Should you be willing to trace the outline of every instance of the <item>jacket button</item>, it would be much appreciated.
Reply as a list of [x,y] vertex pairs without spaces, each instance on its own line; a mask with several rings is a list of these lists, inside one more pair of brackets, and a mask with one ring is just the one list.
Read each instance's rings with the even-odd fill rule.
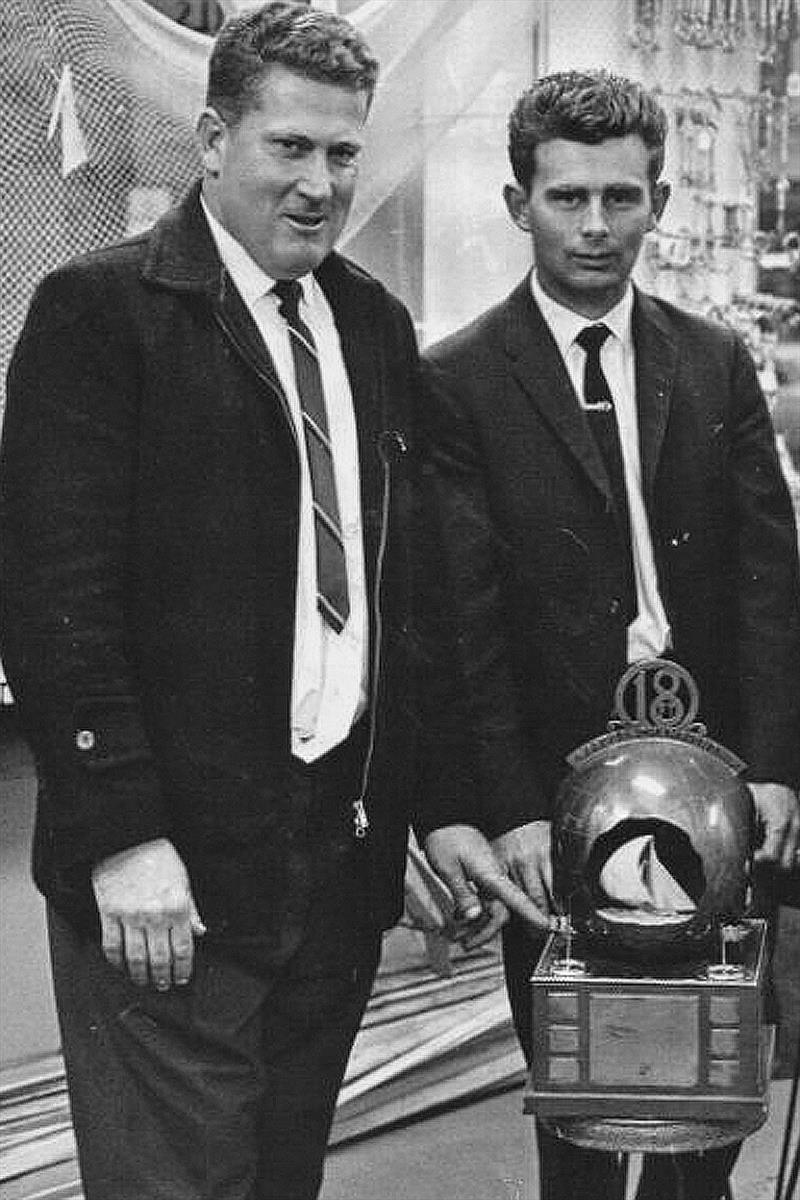
[[95,733],[90,730],[79,730],[75,736],[75,744],[77,749],[81,751],[90,751],[94,749],[96,742]]
[[622,611],[622,603],[618,598],[614,598],[609,602],[608,609],[609,616],[616,616]]

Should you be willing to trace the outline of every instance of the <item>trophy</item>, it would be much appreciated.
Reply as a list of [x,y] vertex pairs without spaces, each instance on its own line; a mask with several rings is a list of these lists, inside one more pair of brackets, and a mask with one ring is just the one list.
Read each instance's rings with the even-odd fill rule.
[[590,1149],[672,1152],[707,1149],[743,1139],[766,1120],[773,1031],[765,1022],[766,922],[746,916],[755,825],[753,801],[742,776],[746,765],[729,750],[713,741],[698,721],[699,693],[692,676],[677,663],[658,659],[635,664],[619,679],[609,731],[575,750],[567,759],[570,769],[558,792],[552,822],[553,888],[561,914],[560,930],[550,935],[532,977],[534,1052],[525,1108],[559,1136]]

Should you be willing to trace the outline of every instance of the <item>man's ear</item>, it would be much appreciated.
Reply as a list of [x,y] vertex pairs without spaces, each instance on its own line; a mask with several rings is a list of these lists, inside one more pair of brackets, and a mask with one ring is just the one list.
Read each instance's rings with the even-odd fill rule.
[[221,172],[224,156],[225,145],[227,134],[227,126],[215,108],[207,107],[200,112],[197,124],[197,131],[203,165],[206,173],[211,176],[218,176]]
[[517,183],[504,185],[503,196],[507,209],[515,225],[525,232],[530,232],[530,222],[528,208],[528,196],[524,189]]
[[665,181],[659,181],[653,185],[652,194],[652,208],[650,229],[654,228],[657,223],[660,219],[665,209],[671,193],[671,185]]

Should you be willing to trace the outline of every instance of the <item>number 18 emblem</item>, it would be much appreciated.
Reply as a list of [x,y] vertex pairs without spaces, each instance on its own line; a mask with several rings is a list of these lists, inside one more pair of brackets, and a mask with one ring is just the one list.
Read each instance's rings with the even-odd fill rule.
[[659,731],[673,731],[686,728],[695,720],[699,707],[699,690],[690,673],[678,664],[666,659],[651,659],[632,664],[620,679],[615,692],[614,707],[616,718],[625,723]]

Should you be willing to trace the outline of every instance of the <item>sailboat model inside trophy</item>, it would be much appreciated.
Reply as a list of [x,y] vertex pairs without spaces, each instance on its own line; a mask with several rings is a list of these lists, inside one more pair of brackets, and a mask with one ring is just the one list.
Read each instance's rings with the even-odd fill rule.
[[743,778],[744,762],[709,738],[697,718],[699,694],[691,675],[676,663],[659,659],[633,665],[619,681],[609,731],[574,751],[557,797],[552,823],[554,895],[563,915],[561,931],[551,935],[532,976],[534,1055],[525,1106],[560,1136],[586,1147],[620,1150],[675,1151],[707,1148],[737,1141],[758,1128],[766,1118],[772,1030],[765,1023],[766,923],[745,916],[755,829],[753,801]]

